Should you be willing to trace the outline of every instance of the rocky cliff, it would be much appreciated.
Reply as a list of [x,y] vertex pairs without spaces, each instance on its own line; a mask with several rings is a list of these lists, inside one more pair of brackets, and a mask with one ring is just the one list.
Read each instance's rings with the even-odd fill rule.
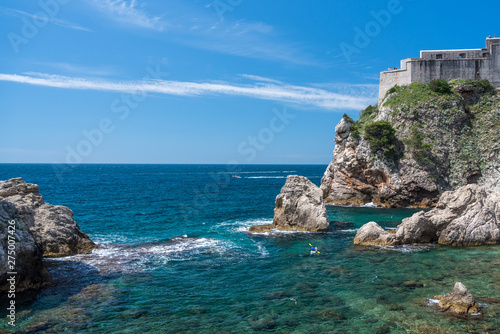
[[64,206],[57,206],[51,205],[45,202],[36,184],[27,183],[20,178],[16,178],[5,181],[0,181],[0,199],[12,203],[16,209],[16,216],[19,222],[32,236],[36,244],[40,249],[44,257],[54,257],[65,256],[84,253],[90,253],[96,246],[85,233],[80,230],[77,224],[73,219],[73,212],[68,208]]
[[[0,292],[10,291],[10,283],[6,280],[12,276],[8,272],[16,272],[16,283],[15,290],[20,291],[39,288],[47,284],[50,280],[50,275],[44,267],[42,261],[42,253],[35,243],[34,239],[28,231],[17,221],[16,223],[17,213],[16,207],[13,204],[0,199]],[[10,259],[7,255],[11,255]]]
[[10,276],[7,272],[16,272],[16,291],[41,288],[50,282],[50,276],[43,264],[43,257],[57,257],[91,252],[96,246],[87,235],[83,233],[73,219],[73,213],[69,208],[62,206],[54,206],[46,203],[40,193],[37,185],[28,183],[19,178],[16,178],[0,182],[0,292],[9,291],[10,286],[7,280]]
[[346,114],[336,127],[334,156],[325,173],[321,183],[321,188],[326,203],[342,205],[361,205],[371,202],[378,205],[389,207],[411,206],[416,207],[434,207],[441,193],[458,188],[469,183],[478,183],[486,187],[500,189],[500,93],[486,81],[453,80],[440,86],[417,83],[391,89],[378,107],[369,107],[361,112],[359,120],[355,122]]

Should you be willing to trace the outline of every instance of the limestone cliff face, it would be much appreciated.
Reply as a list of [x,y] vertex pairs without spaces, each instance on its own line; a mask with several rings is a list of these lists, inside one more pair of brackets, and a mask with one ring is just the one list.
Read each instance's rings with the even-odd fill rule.
[[[431,207],[435,206],[441,193],[458,188],[469,183],[478,183],[486,187],[500,189],[500,96],[495,89],[480,82],[470,81],[457,81],[452,84],[452,90],[447,94],[436,93],[430,89],[428,85],[417,83],[403,87],[397,87],[384,99],[379,108],[370,107],[361,113],[360,120],[355,122],[346,115],[336,127],[335,146],[332,160],[322,178],[321,187],[326,204],[361,205],[371,202],[377,205],[389,207]],[[380,121],[387,121],[395,131],[396,139],[392,146],[394,159],[388,158],[380,151],[373,150],[364,130],[370,125]]]
[[72,255],[82,253],[90,253],[96,246],[85,233],[80,230],[77,224],[73,219],[73,213],[68,207],[51,205],[45,202],[36,184],[27,183],[20,178],[17,178],[6,181],[0,181],[0,199],[13,204],[16,209],[16,216],[20,224],[29,232],[42,253],[44,257],[56,257]]
[[251,226],[248,232],[255,233],[269,232],[274,229],[282,231],[299,231],[322,232],[328,231],[329,226],[329,222],[325,205],[323,200],[322,191],[306,177],[294,175],[289,175],[285,184],[276,198],[275,203],[274,216],[272,224],[264,225]]

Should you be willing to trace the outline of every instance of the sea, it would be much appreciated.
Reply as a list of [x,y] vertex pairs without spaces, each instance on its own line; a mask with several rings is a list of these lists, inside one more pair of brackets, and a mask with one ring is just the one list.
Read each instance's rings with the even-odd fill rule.
[[[319,185],[327,165],[167,165],[95,164],[54,166],[49,164],[0,164],[0,179],[22,177],[25,181],[37,184],[47,203],[71,207],[77,224],[100,247],[91,254],[44,260],[53,278],[51,285],[35,294],[16,294],[16,324],[14,328],[7,323],[6,296],[0,298],[0,332],[35,333],[380,333],[500,333],[500,246],[454,248],[434,244],[393,247],[363,247],[352,244],[357,230],[365,223],[374,221],[391,230],[418,210],[407,208],[347,207],[327,206],[331,229],[323,233],[285,232],[276,231],[253,235],[246,232],[251,225],[272,223],[274,202],[289,174],[302,175]],[[466,318],[458,318],[438,311],[434,296],[451,292],[455,282],[462,282],[476,298],[483,310],[483,314]],[[310,255],[311,245],[318,248],[318,253]]]

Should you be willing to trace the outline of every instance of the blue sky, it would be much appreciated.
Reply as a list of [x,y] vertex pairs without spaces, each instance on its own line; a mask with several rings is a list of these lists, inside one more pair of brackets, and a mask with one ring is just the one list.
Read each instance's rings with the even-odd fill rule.
[[399,65],[400,59],[419,56],[420,49],[484,48],[486,35],[500,34],[498,1],[481,1],[472,6],[463,1],[350,1],[172,0],[168,1],[80,0],[5,0],[0,3],[0,110],[2,130],[0,134],[0,162],[48,163],[229,163],[326,164],[332,159],[334,127],[345,112],[356,119],[360,110],[377,99],[379,71]]

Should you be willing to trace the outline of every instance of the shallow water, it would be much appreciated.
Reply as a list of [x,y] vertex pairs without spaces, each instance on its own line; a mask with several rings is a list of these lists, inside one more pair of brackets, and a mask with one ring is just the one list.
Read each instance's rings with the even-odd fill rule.
[[[47,202],[70,206],[81,228],[102,247],[91,254],[46,260],[54,279],[54,285],[40,292],[36,298],[20,297],[16,330],[30,332],[113,333],[308,333],[497,333],[500,326],[500,247],[452,248],[434,245],[417,247],[370,248],[353,246],[352,242],[357,229],[367,221],[376,221],[386,228],[394,228],[404,218],[417,211],[410,209],[395,209],[328,207],[331,224],[329,233],[274,233],[253,236],[245,233],[249,226],[271,222],[275,199],[288,174],[305,175],[318,185],[326,166],[241,166],[239,172],[227,171],[225,166],[99,165],[77,166],[63,174],[63,183],[59,182],[50,165],[0,165],[0,179],[21,176],[29,182],[37,183]],[[429,300],[435,295],[450,292],[456,280],[463,282],[483,306],[484,316],[462,319],[440,313]],[[309,243],[318,247],[320,254],[309,256]],[[8,329],[3,310],[0,328]]]

